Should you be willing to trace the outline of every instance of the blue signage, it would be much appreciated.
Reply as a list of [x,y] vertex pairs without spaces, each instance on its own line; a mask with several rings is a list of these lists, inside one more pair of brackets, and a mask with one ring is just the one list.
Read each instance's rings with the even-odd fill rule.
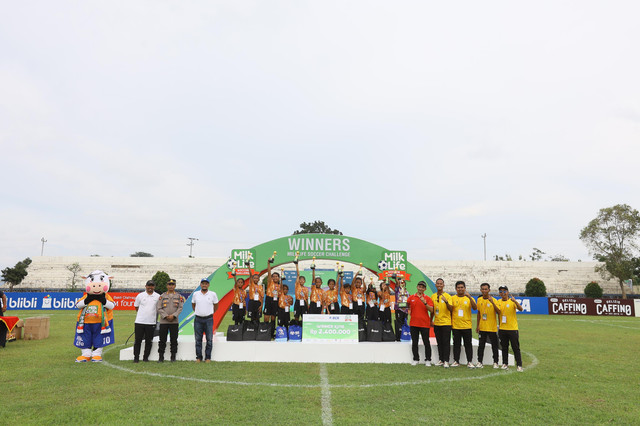
[[[523,311],[516,311],[517,314],[528,314],[547,315],[549,314],[548,301],[548,297],[517,297],[515,298],[518,302],[523,307]],[[476,309],[471,311],[475,314],[477,313]],[[495,299],[500,300],[500,298],[498,297]]]
[[23,292],[25,293],[16,292],[14,293],[4,293],[7,297],[7,306],[8,310],[74,310],[77,300],[81,298],[84,293],[80,292]]

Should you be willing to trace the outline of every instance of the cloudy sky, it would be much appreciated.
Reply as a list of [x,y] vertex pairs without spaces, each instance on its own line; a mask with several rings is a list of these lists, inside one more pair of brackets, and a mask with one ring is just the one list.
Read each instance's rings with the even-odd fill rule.
[[640,180],[636,169],[640,155],[640,4],[636,1],[455,1],[215,1],[3,2],[0,25],[0,267],[12,266],[22,258],[40,256],[42,236],[47,239],[44,255],[126,256],[138,250],[169,257],[188,256],[187,237],[198,237],[193,252],[196,257],[224,257],[233,248],[248,247],[292,233],[302,221],[322,220],[346,234],[409,253],[409,258],[425,260],[482,260],[484,232],[487,236],[487,255],[529,255],[534,247],[575,260],[591,258],[577,235],[599,209],[623,202],[640,209]]

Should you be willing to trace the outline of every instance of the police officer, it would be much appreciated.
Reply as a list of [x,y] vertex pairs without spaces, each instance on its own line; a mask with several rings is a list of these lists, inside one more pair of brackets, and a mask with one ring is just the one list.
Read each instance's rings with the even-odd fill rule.
[[184,299],[180,294],[175,291],[176,283],[176,279],[170,279],[167,283],[167,291],[160,296],[157,306],[158,314],[160,315],[159,346],[159,362],[163,362],[166,346],[167,336],[170,331],[170,342],[171,362],[176,361],[176,356],[178,345],[177,339],[178,335],[179,322],[178,317],[183,308]]

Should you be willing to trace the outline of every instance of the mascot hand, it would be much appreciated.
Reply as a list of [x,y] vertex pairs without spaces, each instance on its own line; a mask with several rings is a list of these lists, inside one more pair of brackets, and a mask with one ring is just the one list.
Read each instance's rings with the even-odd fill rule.
[[84,300],[85,305],[87,305],[92,302],[92,301],[97,300],[96,296],[92,294],[88,294],[86,298]]
[[101,305],[105,305],[107,302],[107,301],[105,293],[101,293],[100,295],[96,296],[96,300],[97,300],[103,304]]

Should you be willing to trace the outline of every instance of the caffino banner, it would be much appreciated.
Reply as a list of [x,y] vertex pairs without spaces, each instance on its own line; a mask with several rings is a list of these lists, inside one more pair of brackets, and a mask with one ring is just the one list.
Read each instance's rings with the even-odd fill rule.
[[548,300],[548,310],[550,315],[582,315],[605,316],[635,316],[634,301],[631,299],[602,299],[580,298],[564,298],[550,297]]

